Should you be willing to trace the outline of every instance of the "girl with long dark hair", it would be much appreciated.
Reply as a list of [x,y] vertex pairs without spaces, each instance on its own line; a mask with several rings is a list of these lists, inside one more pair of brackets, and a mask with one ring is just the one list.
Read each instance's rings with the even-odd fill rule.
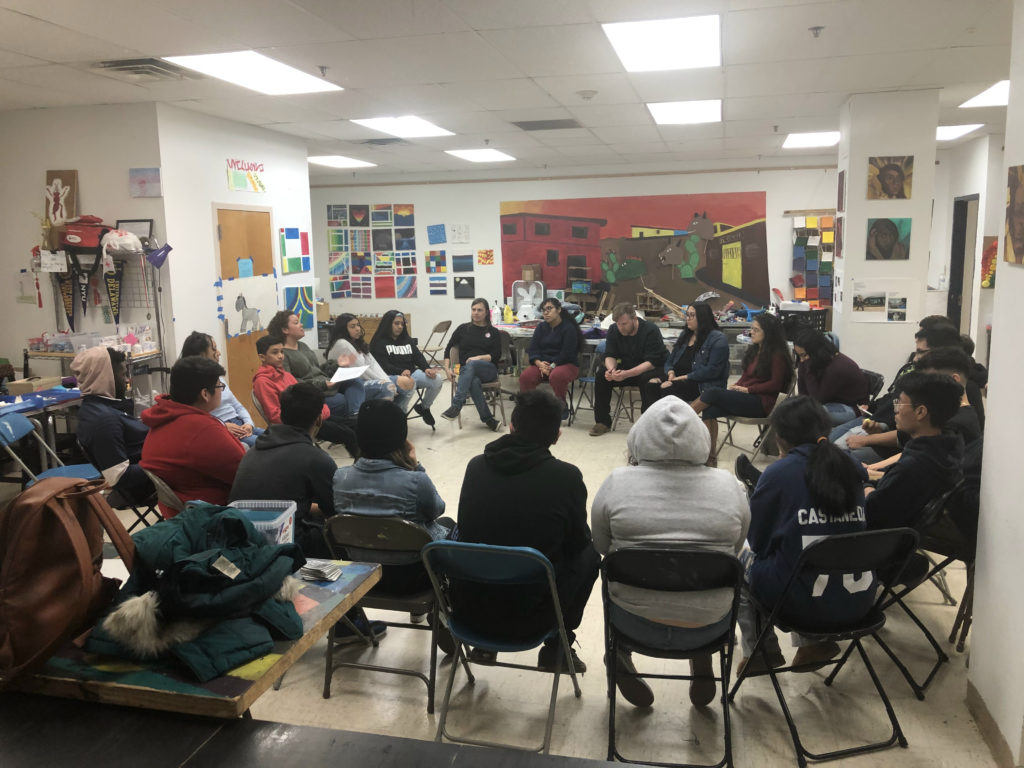
[[674,395],[689,402],[698,398],[701,392],[710,387],[726,388],[729,371],[729,351],[727,338],[719,329],[711,307],[707,302],[696,302],[686,309],[686,327],[679,336],[665,364],[665,379],[652,379],[647,385],[654,388],[656,398]]
[[556,298],[546,298],[540,306],[543,322],[538,325],[528,348],[529,367],[521,373],[519,383],[521,392],[534,389],[544,381],[549,382],[556,397],[563,403],[563,418],[568,418],[568,407],[566,403],[566,394],[570,385],[579,375],[579,355],[586,343],[576,321]]
[[371,353],[391,380],[397,386],[400,379],[404,377],[411,378],[422,399],[413,408],[426,424],[433,427],[436,422],[429,409],[439,393],[444,381],[438,368],[430,366],[408,331],[405,315],[397,310],[389,310],[383,316],[370,344]]
[[798,392],[809,396],[821,403],[830,416],[834,427],[858,417],[857,405],[868,402],[868,386],[862,370],[851,358],[839,352],[833,343],[819,331],[810,327],[799,330],[794,343],[794,356],[797,362],[797,376]]
[[444,353],[444,367],[446,375],[450,380],[456,380],[451,358],[453,348],[458,348],[459,357],[456,362],[460,365],[455,393],[450,407],[442,413],[442,417],[450,421],[456,419],[467,399],[472,398],[481,421],[492,431],[496,431],[501,424],[493,417],[481,385],[498,380],[496,364],[501,359],[501,337],[499,332],[491,323],[487,299],[475,298],[471,304],[471,321],[458,326],[450,338]]
[[701,416],[712,437],[712,450],[709,464],[717,466],[717,419],[724,416],[763,418],[769,415],[780,392],[788,390],[793,374],[787,342],[781,323],[775,316],[765,313],[755,317],[750,332],[751,342],[742,359],[743,372],[737,382],[727,388],[709,387],[703,390],[698,398],[691,402],[691,407]]
[[[759,604],[770,610],[779,601],[806,542],[824,536],[862,531],[866,528],[863,466],[827,439],[832,424],[825,409],[809,397],[797,395],[782,402],[770,415],[782,456],[761,474],[750,500],[751,520],[747,536],[749,548],[739,555],[747,569],[747,588]],[[864,615],[874,601],[873,573],[835,577],[809,577],[788,594],[785,615],[817,625],[844,624]],[[792,665],[816,668],[840,651],[834,643],[820,644],[794,634],[795,655]],[[757,638],[756,612],[746,594],[741,598],[739,617],[744,661],[748,661]],[[763,646],[765,653],[754,659],[752,671],[785,664],[775,635],[770,631]]]
[[365,332],[358,317],[350,313],[343,313],[337,317],[329,337],[327,358],[337,360],[339,367],[349,367],[366,366],[366,370],[360,375],[366,394],[366,400],[381,399],[394,400],[404,412],[412,395],[415,385],[410,376],[397,376],[394,383],[371,353],[370,348],[365,339]]

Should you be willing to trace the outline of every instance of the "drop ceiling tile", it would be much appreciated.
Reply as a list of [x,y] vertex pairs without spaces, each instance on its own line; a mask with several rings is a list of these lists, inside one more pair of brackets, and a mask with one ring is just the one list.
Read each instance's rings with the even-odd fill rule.
[[549,108],[538,108],[498,110],[493,113],[498,117],[508,122],[517,122],[547,120],[571,119],[572,115],[567,109],[560,107],[551,107]]
[[650,124],[646,125],[612,126],[599,126],[591,129],[594,134],[603,142],[612,144],[622,142],[648,142],[661,141],[662,137],[656,125]]
[[600,144],[605,143],[589,130],[584,128],[574,129],[546,130],[527,132],[545,146],[556,147],[576,143],[583,145],[590,144]]
[[653,118],[645,105],[638,103],[631,104],[597,105],[587,105],[568,108],[572,115],[585,127],[599,127],[653,125]]
[[440,86],[444,91],[472,101],[481,108],[491,110],[530,109],[556,106],[557,102],[532,80],[525,78],[482,82],[469,82],[447,83]]
[[42,66],[23,67],[6,70],[5,79],[46,90],[54,90],[76,95],[78,99],[73,103],[92,103],[142,101],[148,99],[148,92],[144,88],[117,81],[68,66],[51,64]]
[[384,99],[384,89],[374,90],[347,89],[342,91],[316,94],[307,94],[289,97],[295,99],[308,106],[319,109],[334,118],[361,119],[370,117],[391,116],[397,114],[398,105]]
[[174,105],[195,111],[253,125],[262,126],[275,123],[288,124],[295,122],[303,122],[304,114],[289,103],[249,98],[237,98],[233,99],[197,100],[176,101]]
[[566,144],[558,147],[558,152],[563,155],[606,159],[617,157],[617,153],[608,145],[602,144],[583,145],[579,144]]
[[[62,63],[83,62],[105,59],[136,57],[143,55],[134,45],[126,46],[110,40],[86,35],[71,30],[61,25],[51,23],[5,9],[0,9],[0,49],[28,56],[38,57],[43,56],[49,61]],[[116,34],[111,30],[110,37],[115,38]]]
[[[223,30],[230,33],[234,40],[248,48],[258,49],[276,46],[351,40],[354,35],[347,34],[342,28],[296,4],[282,3],[277,0],[219,0],[212,2],[205,0],[175,0],[165,6],[168,13],[201,28]],[[272,51],[264,51],[265,55],[273,56]]]
[[631,142],[613,143],[609,145],[611,150],[621,155],[643,155],[666,154],[671,152],[669,146],[663,142]]
[[[627,74],[622,73],[608,74],[575,75],[552,77],[538,77],[535,82],[555,99],[566,107],[634,103],[639,99]],[[597,91],[588,100],[579,95],[579,91]]]
[[1010,59],[1010,47],[1001,45],[987,48],[977,47],[952,48],[937,52],[912,76],[907,79],[907,85],[932,86],[947,86],[984,80],[998,81],[1009,77]]
[[585,23],[595,20],[589,9],[590,3],[586,0],[517,0],[517,2],[480,2],[480,0],[446,0],[446,5],[466,23],[476,30],[485,30]]
[[724,98],[724,75],[721,68],[705,68],[685,71],[632,73],[628,76],[641,101],[646,102],[659,102]]
[[723,137],[725,130],[725,123],[707,123],[709,124],[685,125],[666,125],[657,127],[659,134],[665,141],[670,143],[698,141]]
[[485,31],[480,36],[527,75],[533,77],[556,76],[597,73],[621,73],[623,69],[607,38],[596,24]]
[[[291,0],[292,4],[296,5],[356,38],[365,40],[441,34],[449,32],[467,31],[471,28],[439,0],[376,0],[372,2],[338,2],[334,0]],[[248,0],[235,0],[244,3]]]
[[730,65],[725,67],[724,88],[723,94],[727,98],[745,98],[804,93],[827,89],[837,90],[820,75],[820,65],[809,66],[807,62],[793,61]]

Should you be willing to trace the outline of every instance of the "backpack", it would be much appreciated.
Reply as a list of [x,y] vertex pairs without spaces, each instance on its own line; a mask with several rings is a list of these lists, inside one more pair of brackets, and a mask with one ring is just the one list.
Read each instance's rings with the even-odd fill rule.
[[134,543],[100,491],[107,485],[101,480],[52,477],[41,480],[19,494],[0,513],[0,691],[18,676],[29,673],[47,661],[65,643],[88,629],[115,597],[121,582],[101,575],[104,528],[130,572],[134,558]]

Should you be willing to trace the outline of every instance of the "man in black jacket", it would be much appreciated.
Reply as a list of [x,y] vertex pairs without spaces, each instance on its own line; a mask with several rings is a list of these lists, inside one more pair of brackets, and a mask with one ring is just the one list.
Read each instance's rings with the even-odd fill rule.
[[[586,511],[587,490],[578,467],[554,458],[548,449],[560,437],[561,405],[549,392],[534,390],[519,395],[511,419],[511,433],[487,445],[483,454],[473,458],[467,466],[458,507],[459,541],[505,546],[533,547],[545,555],[554,567],[559,600],[570,644],[579,625],[599,570],[599,557],[594,549]],[[547,586],[536,588],[455,584],[454,596],[456,610],[470,617],[483,630],[517,640],[526,639],[554,625],[554,616]],[[560,639],[557,634],[541,647],[537,665],[552,670],[558,657]],[[571,656],[576,672],[585,672],[586,667],[573,650]],[[569,669],[563,658],[563,672]]]
[[660,329],[656,326],[637,317],[634,307],[626,302],[614,306],[611,314],[616,323],[609,331],[606,342],[604,369],[596,371],[594,389],[594,407],[595,425],[590,431],[590,436],[599,436],[611,431],[610,403],[613,387],[638,386],[641,394],[641,411],[645,412],[653,400],[656,393],[646,384],[650,379],[659,376],[668,353]]

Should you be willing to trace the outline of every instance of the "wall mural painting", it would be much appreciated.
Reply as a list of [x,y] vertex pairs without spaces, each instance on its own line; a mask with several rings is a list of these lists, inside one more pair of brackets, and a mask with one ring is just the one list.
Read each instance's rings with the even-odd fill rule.
[[502,202],[501,211],[503,287],[508,296],[513,282],[523,279],[524,266],[548,289],[584,293],[612,290],[616,301],[633,301],[646,287],[678,304],[687,304],[709,289],[721,294],[723,304],[730,299],[757,307],[770,303],[765,222],[767,195],[761,192]]

